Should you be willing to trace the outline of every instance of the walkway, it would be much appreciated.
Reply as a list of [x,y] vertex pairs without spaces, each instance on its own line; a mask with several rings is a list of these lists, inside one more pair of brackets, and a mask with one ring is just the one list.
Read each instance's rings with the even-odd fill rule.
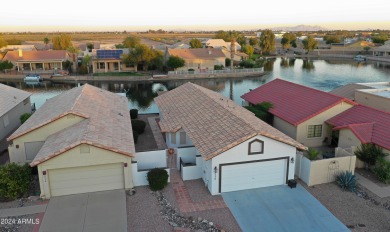
[[41,205],[36,205],[23,207],[11,208],[4,209],[0,209],[0,218],[10,217],[17,216],[27,215],[31,214],[35,214],[45,212],[47,207],[47,204],[39,204]]
[[381,187],[364,177],[360,175],[355,172],[355,174],[357,178],[358,183],[360,184],[376,195],[381,198],[390,197],[390,186],[386,187]]
[[154,137],[154,139],[157,145],[158,150],[168,149],[167,148],[167,146],[165,142],[164,138],[158,125],[156,120],[160,119],[159,118],[158,116],[156,117],[148,117],[148,121]]
[[180,176],[179,170],[175,169],[170,169],[170,182],[174,191],[176,200],[179,210],[183,213],[200,211],[207,210],[218,209],[227,207],[223,199],[221,198],[214,200],[205,201],[199,202],[194,202],[191,198],[189,193]]

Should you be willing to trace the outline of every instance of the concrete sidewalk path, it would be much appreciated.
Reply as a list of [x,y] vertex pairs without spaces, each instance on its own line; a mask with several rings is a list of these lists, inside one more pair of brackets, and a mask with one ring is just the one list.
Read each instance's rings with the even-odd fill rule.
[[47,204],[41,204],[43,205],[38,205],[22,207],[15,208],[1,209],[0,210],[0,218],[3,218],[13,216],[19,216],[32,214],[41,213],[46,211]]
[[357,182],[369,190],[376,195],[381,198],[390,197],[390,186],[388,187],[381,187],[373,182],[364,177],[360,175],[355,172],[355,174],[357,178]]

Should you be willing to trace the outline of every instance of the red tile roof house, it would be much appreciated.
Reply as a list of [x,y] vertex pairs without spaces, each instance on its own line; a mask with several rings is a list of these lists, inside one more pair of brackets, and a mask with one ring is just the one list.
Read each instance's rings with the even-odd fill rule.
[[21,71],[29,71],[45,73],[54,73],[55,70],[63,70],[63,66],[62,62],[69,60],[71,60],[67,51],[63,50],[38,51],[26,51],[19,50],[15,51],[8,51],[4,57],[3,61],[7,60],[11,62],[15,65],[16,70]]
[[[337,131],[339,134],[338,146],[344,148],[349,148],[353,151],[362,144],[371,143],[375,144],[383,148],[385,153],[390,154],[390,113],[389,113],[366,106],[358,105],[337,115],[325,122],[332,126],[333,131]],[[386,159],[390,161],[390,157],[388,155]]]
[[181,173],[183,180],[196,179],[202,179],[212,195],[232,191],[286,184],[289,179],[294,179],[296,153],[297,149],[306,149],[306,147],[259,119],[254,114],[220,94],[189,82],[155,98],[156,103],[160,111],[160,120],[159,125],[166,138],[166,142],[169,148],[175,149],[177,166]]
[[74,88],[48,100],[23,124],[7,139],[10,141],[9,152],[11,162],[20,163],[29,163],[33,167],[37,166],[41,193],[42,198],[72,194],[118,189],[129,189],[133,187],[133,169],[132,160],[135,154],[135,149],[128,106],[128,99],[87,84],[81,87]]
[[356,103],[348,99],[325,92],[304,86],[280,79],[276,79],[243,95],[242,98],[248,103],[254,105],[263,102],[269,102],[274,105],[269,111],[273,116],[273,126],[287,135],[308,147],[317,147],[330,144],[332,136],[331,128],[325,122],[325,121],[353,107]]
[[214,65],[223,65],[225,68],[225,59],[226,59],[225,55],[222,51],[222,49],[212,48],[198,48],[194,49],[168,49],[166,56],[167,60],[171,56],[177,56],[185,60],[185,66],[180,68],[175,69],[178,71],[182,70],[183,71],[188,71],[188,69],[192,69],[195,71],[203,71],[214,70]]

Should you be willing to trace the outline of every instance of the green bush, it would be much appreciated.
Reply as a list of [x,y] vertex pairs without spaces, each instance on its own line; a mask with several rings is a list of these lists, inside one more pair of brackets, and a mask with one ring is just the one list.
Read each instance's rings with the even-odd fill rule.
[[20,121],[22,125],[26,120],[27,122],[27,120],[31,115],[31,113],[25,113],[20,116]]
[[367,144],[361,144],[355,152],[355,155],[362,161],[369,165],[375,165],[377,160],[378,160],[387,156],[386,152],[385,154],[382,148],[375,144],[369,143]]
[[356,188],[356,176],[349,171],[347,171],[340,173],[337,177],[337,182],[343,190],[348,189],[352,192],[355,192]]
[[32,173],[31,169],[27,164],[23,165],[19,165],[14,163],[10,163],[0,167],[0,198],[7,200],[13,200],[22,197],[26,196],[28,192],[31,180],[31,173]]
[[193,69],[191,68],[187,70],[190,72],[191,70],[192,72],[196,70]]
[[146,126],[146,122],[145,122],[141,120],[133,119],[131,120],[132,124],[132,129],[137,132],[139,133],[137,134],[142,134],[144,131]]
[[131,119],[137,119],[138,115],[138,109],[131,109],[130,111],[130,115]]
[[318,156],[320,152],[315,149],[311,148],[309,148],[307,152],[307,155],[310,160],[315,160]]
[[162,190],[168,183],[168,174],[166,170],[164,169],[158,168],[154,168],[148,172],[147,177],[151,190],[155,191]]
[[139,134],[138,133],[138,132],[134,130],[132,131],[133,133],[134,142],[137,143]]
[[378,179],[382,182],[385,183],[390,183],[390,162],[386,161],[383,157],[377,160],[377,164],[373,171]]
[[222,65],[214,65],[214,70],[223,70],[224,66]]

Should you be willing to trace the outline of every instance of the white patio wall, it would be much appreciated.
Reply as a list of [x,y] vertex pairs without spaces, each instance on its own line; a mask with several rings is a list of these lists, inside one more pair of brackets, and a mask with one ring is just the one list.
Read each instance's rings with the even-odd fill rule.
[[[147,176],[148,170],[142,171],[137,171],[137,163],[132,163],[132,174],[133,182],[134,186],[142,186],[149,185],[147,178]],[[168,178],[168,182],[170,182],[170,169],[168,168],[166,169],[165,169],[168,173],[169,177]]]
[[167,154],[166,150],[155,150],[157,151],[152,151],[142,152],[136,153],[135,158],[132,159],[137,162],[138,166],[137,164],[138,169],[135,170],[147,170],[155,168],[166,168],[167,166]]
[[199,157],[196,157],[196,165],[194,166],[188,166],[186,167],[182,166],[182,170],[181,172],[183,181],[184,180],[191,180],[198,179],[202,178],[202,172],[203,160],[201,156],[197,156]]
[[180,166],[180,157],[184,163],[195,163],[196,161],[196,156],[198,153],[198,152],[195,147],[188,147],[184,148],[176,148],[177,159],[177,163],[176,165],[179,170]]

